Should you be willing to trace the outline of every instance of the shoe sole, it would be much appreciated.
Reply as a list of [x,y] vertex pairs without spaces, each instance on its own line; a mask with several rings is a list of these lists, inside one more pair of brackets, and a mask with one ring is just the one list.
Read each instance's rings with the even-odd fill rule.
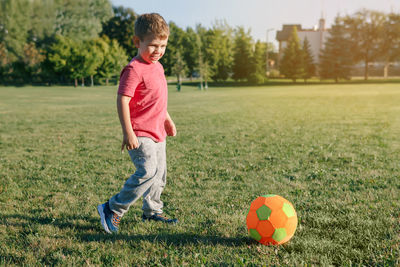
[[97,206],[97,210],[101,220],[101,223],[104,229],[107,233],[112,234],[108,227],[105,219],[105,215],[103,207],[103,205],[101,204]]

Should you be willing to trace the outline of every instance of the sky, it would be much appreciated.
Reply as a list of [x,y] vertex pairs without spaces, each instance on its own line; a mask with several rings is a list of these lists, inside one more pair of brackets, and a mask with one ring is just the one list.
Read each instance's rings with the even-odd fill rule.
[[267,31],[268,33],[268,41],[278,45],[275,39],[276,31],[281,29],[283,24],[301,24],[303,28],[312,28],[317,25],[320,18],[324,17],[328,28],[333,23],[334,19],[337,14],[343,15],[352,14],[363,8],[386,12],[392,12],[400,13],[400,0],[273,0],[180,0],[112,0],[112,5],[119,6],[130,7],[138,14],[155,12],[161,14],[167,22],[174,21],[180,28],[193,27],[199,23],[208,28],[212,26],[217,20],[225,20],[231,27],[243,26],[247,29],[251,28],[251,34],[255,40],[267,41]]

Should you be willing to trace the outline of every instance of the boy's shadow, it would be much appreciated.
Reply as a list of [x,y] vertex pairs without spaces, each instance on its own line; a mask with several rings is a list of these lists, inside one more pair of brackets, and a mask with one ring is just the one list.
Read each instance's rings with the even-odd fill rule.
[[218,244],[228,246],[241,246],[245,244],[249,245],[255,243],[249,238],[244,236],[232,237],[227,237],[195,234],[191,233],[172,233],[165,231],[149,234],[126,234],[120,233],[111,235],[104,232],[100,225],[100,219],[87,215],[82,215],[66,214],[60,218],[52,218],[48,216],[39,215],[39,216],[16,214],[11,215],[5,215],[0,217],[0,225],[10,226],[10,225],[21,228],[21,232],[32,231],[32,226],[40,224],[41,225],[51,225],[60,229],[63,230],[73,229],[76,234],[77,239],[83,242],[93,242],[114,241],[121,240],[138,242],[139,241],[160,242],[169,245],[182,246],[190,244],[197,245],[216,245]]
[[231,246],[233,247],[238,246],[254,244],[251,239],[242,236],[238,237],[227,237],[215,236],[203,235],[187,233],[175,233],[162,232],[155,234],[147,234],[145,235],[141,234],[137,235],[117,234],[110,235],[105,233],[91,234],[82,234],[78,237],[84,242],[94,242],[110,240],[113,241],[119,240],[139,242],[137,241],[147,241],[155,243],[164,243],[166,246],[171,245],[177,246],[194,245],[218,245]]

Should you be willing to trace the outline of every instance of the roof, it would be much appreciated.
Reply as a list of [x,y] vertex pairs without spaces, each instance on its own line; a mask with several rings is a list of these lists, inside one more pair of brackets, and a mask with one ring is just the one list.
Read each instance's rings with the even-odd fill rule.
[[277,31],[276,36],[276,40],[280,41],[284,41],[288,40],[290,36],[292,33],[294,27],[296,27],[298,31],[302,31],[302,27],[301,24],[286,24],[288,25],[283,25],[283,27],[281,31]]

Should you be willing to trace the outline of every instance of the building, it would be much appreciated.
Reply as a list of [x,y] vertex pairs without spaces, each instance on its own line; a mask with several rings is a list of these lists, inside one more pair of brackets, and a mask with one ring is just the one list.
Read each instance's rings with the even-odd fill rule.
[[325,42],[329,36],[329,29],[325,29],[325,21],[322,17],[319,21],[318,26],[313,29],[303,29],[300,24],[296,24],[284,25],[281,31],[277,31],[276,35],[276,39],[279,43],[278,60],[278,66],[281,59],[283,55],[283,52],[287,45],[289,39],[295,26],[297,29],[298,35],[301,45],[303,44],[305,37],[309,41],[311,48],[312,54],[314,59],[314,63],[318,64],[319,60],[320,51],[323,49]]

